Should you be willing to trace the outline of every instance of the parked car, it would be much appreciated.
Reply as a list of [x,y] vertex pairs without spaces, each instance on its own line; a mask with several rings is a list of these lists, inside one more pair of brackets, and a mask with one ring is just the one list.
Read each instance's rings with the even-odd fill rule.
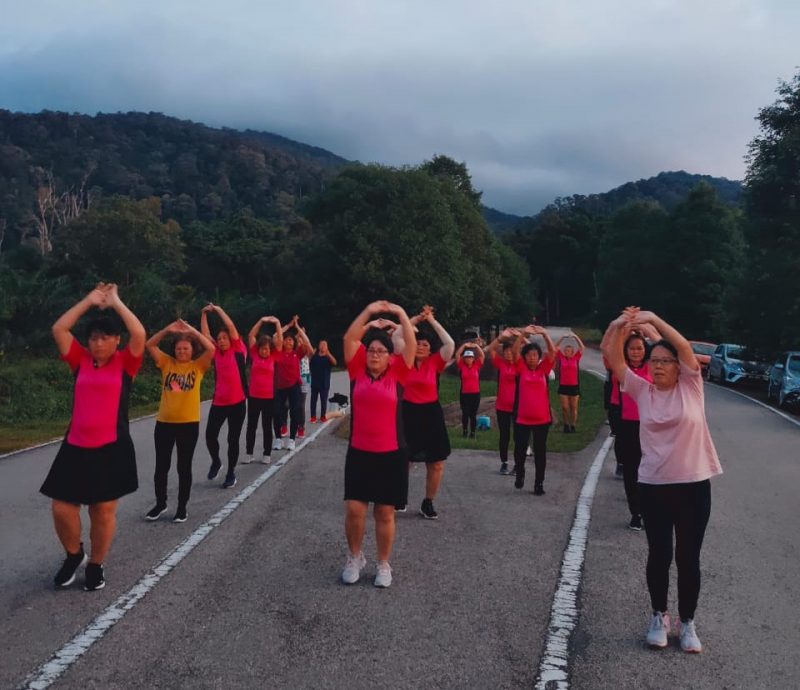
[[731,384],[746,382],[766,382],[769,377],[769,364],[763,361],[741,345],[725,343],[718,345],[710,359],[708,371],[708,380]]
[[715,344],[699,341],[690,341],[690,344],[697,360],[701,367],[703,376],[706,376],[711,356],[714,352],[717,346]]
[[785,406],[796,397],[789,395],[795,392],[800,392],[800,351],[783,352],[772,365],[770,369],[767,387],[767,399],[776,400],[781,408]]

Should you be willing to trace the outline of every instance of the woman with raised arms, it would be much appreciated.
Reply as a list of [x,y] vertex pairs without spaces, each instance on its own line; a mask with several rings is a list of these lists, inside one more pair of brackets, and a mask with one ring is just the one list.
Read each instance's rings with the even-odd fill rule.
[[[517,363],[513,346],[515,340],[520,333],[514,329],[505,329],[488,345],[488,352],[492,366],[497,370],[498,382],[496,401],[496,416],[499,434],[499,451],[501,463],[500,474],[508,475],[508,452],[510,441],[516,391],[517,371]],[[502,349],[502,355],[498,354],[498,349]]]

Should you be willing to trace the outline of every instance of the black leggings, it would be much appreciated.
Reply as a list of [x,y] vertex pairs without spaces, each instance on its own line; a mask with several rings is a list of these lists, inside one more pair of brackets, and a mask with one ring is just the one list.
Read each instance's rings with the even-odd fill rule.
[[643,519],[649,547],[646,571],[647,582],[653,610],[662,612],[667,610],[669,571],[673,556],[673,531],[675,539],[675,558],[678,576],[678,604],[680,619],[685,620],[694,618],[701,584],[700,553],[711,507],[710,480],[693,483],[657,485],[639,483]]
[[179,423],[169,423],[157,421],[154,430],[155,451],[156,457],[155,461],[154,484],[157,505],[167,505],[167,486],[173,447],[177,447],[177,469],[179,481],[178,496],[178,505],[185,508],[190,496],[192,481],[192,462],[194,452],[199,435],[199,422]]
[[253,455],[255,446],[257,428],[259,417],[261,417],[261,423],[263,438],[263,455],[268,456],[270,455],[273,439],[273,434],[272,430],[274,402],[274,398],[266,399],[249,397],[247,407],[246,450],[246,455]]
[[469,428],[470,433],[474,433],[476,429],[476,417],[480,401],[480,393],[462,393],[460,395],[460,403],[462,414],[462,428],[465,434]]
[[532,446],[535,468],[535,484],[543,484],[545,478],[546,464],[546,443],[550,424],[532,425],[524,425],[518,423],[514,424],[514,456],[517,478],[521,472],[524,479],[527,448],[532,434]]
[[322,389],[312,386],[311,389],[310,412],[311,417],[316,417],[317,400],[319,397],[320,405],[320,417],[326,416],[329,388]]
[[221,464],[219,452],[220,446],[218,439],[219,433],[224,422],[228,423],[227,443],[228,473],[232,473],[238,461],[240,436],[246,413],[246,404],[244,400],[242,402],[232,405],[222,406],[212,405],[209,412],[205,436],[206,444],[213,464],[217,465]]
[[641,515],[641,510],[638,483],[638,472],[642,455],[639,432],[640,422],[631,420],[619,420],[616,425],[616,430],[614,448],[617,461],[623,465],[624,486],[629,510],[632,516]]
[[508,450],[510,442],[512,419],[513,421],[513,412],[509,412],[496,410],[496,415],[499,434],[499,449],[501,462],[506,463],[508,459]]
[[280,427],[286,424],[288,415],[290,422],[290,438],[294,439],[303,413],[301,387],[300,382],[288,388],[277,389],[276,393],[275,402],[276,408],[273,420],[276,436],[280,437]]

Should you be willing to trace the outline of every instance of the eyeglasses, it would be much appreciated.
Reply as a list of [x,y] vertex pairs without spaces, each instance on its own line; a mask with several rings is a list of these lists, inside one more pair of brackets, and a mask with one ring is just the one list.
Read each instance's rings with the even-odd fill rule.
[[650,363],[655,366],[667,366],[668,364],[677,362],[678,360],[674,358],[651,358]]
[[381,356],[385,354],[388,354],[389,351],[387,349],[379,348],[368,348],[366,352],[370,355],[377,356]]

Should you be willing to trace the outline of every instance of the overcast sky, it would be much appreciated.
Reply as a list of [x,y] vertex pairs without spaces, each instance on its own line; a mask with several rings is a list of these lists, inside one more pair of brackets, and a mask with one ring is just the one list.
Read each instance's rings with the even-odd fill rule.
[[274,1],[140,0],[0,0],[0,108],[30,112],[46,109],[82,112],[155,111],[212,125],[266,130],[321,147],[347,158],[392,165],[417,164],[439,152],[466,162],[486,204],[508,212],[529,215],[560,195],[599,192],[670,169],[742,179],[747,144],[757,132],[757,110],[775,100],[778,79],[790,80],[800,64],[800,3],[796,0],[526,0],[473,2],[469,0],[296,0]]

